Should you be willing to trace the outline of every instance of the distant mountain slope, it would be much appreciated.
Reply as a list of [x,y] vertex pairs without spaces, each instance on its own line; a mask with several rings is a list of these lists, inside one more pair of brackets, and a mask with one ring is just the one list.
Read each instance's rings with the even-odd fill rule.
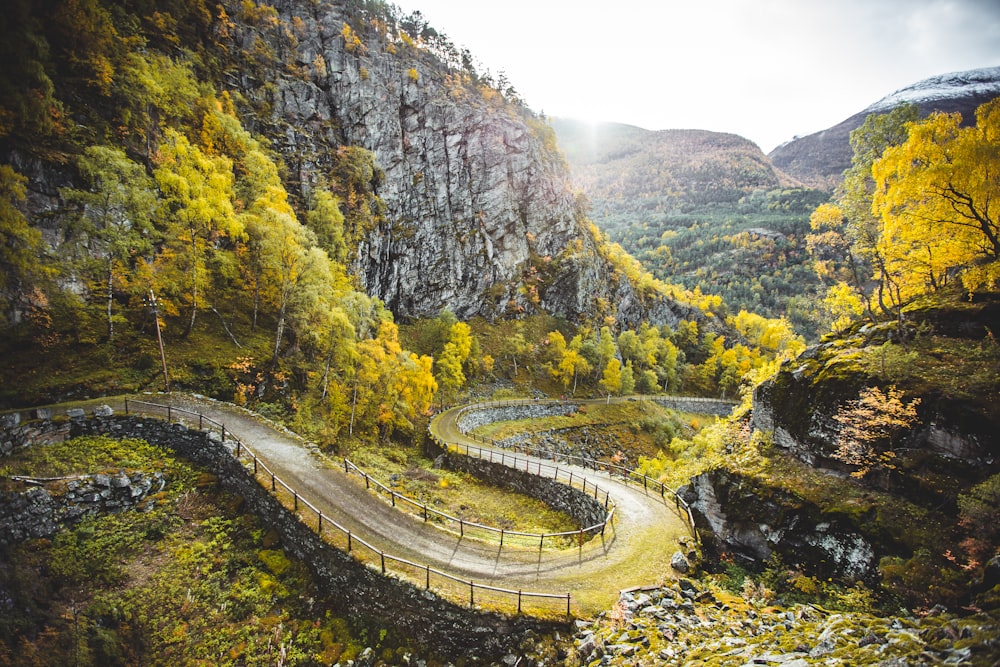
[[789,185],[791,181],[775,171],[766,157],[753,142],[737,135],[698,130],[673,130],[651,131],[634,126],[611,123],[592,124],[568,119],[553,119],[552,124],[572,170],[575,186],[584,188],[590,197],[619,196],[647,196],[653,194],[711,192],[733,196],[751,190]]
[[803,187],[775,168],[754,143],[736,135],[697,130],[648,131],[638,127],[609,123],[595,125],[557,118],[551,122],[571,169],[574,186],[582,190],[591,202],[591,218],[609,237],[642,262],[655,277],[723,297],[732,310],[744,309],[773,317],[785,315],[804,333],[813,334],[820,328],[813,311],[815,276],[808,266],[803,239],[808,230],[808,215],[827,195]]
[[828,188],[838,183],[844,170],[850,165],[852,153],[849,141],[850,132],[860,126],[869,114],[886,112],[900,104],[909,102],[917,105],[922,117],[935,111],[960,112],[967,123],[973,119],[975,108],[1000,94],[1000,66],[946,74],[929,78],[894,92],[833,127],[804,137],[794,139],[774,149],[769,156],[775,167],[814,187]]

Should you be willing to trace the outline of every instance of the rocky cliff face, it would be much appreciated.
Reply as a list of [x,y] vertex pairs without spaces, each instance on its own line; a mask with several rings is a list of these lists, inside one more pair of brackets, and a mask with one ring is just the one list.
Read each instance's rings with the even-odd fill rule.
[[773,553],[779,554],[785,564],[800,567],[814,576],[840,578],[850,580],[874,580],[877,573],[878,555],[872,543],[848,517],[828,512],[787,492],[762,486],[755,480],[722,470],[715,470],[698,476],[678,492],[694,512],[696,525],[707,549],[715,556],[724,553],[734,554],[758,567],[763,566]]
[[[640,303],[630,286],[612,284],[590,234],[580,223],[566,167],[543,120],[464,79],[425,50],[398,41],[367,14],[348,10],[340,3],[284,0],[275,4],[283,23],[298,26],[293,53],[284,58],[300,65],[309,75],[297,77],[274,73],[271,82],[242,78],[240,92],[274,110],[271,117],[261,119],[306,194],[328,166],[330,154],[340,145],[358,145],[372,152],[385,175],[376,190],[386,207],[385,221],[362,239],[353,264],[365,290],[381,299],[401,317],[434,316],[445,306],[462,318],[511,314],[535,307],[569,319],[593,310],[596,297],[622,304],[620,318],[626,321],[650,314],[664,322],[678,319],[672,308]],[[238,44],[257,38],[254,30],[236,35]],[[344,35],[345,23],[361,43],[352,45]]]

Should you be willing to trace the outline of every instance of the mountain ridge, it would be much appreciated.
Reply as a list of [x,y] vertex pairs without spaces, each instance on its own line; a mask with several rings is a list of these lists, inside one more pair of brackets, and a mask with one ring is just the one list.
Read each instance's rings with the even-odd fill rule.
[[965,126],[974,122],[974,110],[983,103],[1000,94],[1000,67],[988,67],[939,75],[921,80],[887,95],[832,127],[783,143],[767,154],[775,167],[813,187],[829,189],[836,185],[851,162],[850,132],[861,126],[867,116],[873,113],[883,113],[902,103],[916,103],[921,118],[935,111],[949,113],[960,112]]

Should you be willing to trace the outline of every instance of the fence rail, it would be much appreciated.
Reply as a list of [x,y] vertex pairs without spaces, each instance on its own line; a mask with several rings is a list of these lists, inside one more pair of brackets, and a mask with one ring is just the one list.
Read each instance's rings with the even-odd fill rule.
[[[169,423],[176,417],[187,417],[198,420],[198,429],[212,431],[211,427],[218,427],[224,447],[228,439],[233,443],[232,453],[237,460],[251,467],[255,479],[280,499],[283,493],[286,500],[290,495],[293,511],[308,525],[315,525],[315,531],[322,539],[324,528],[333,528],[336,536],[346,540],[345,551],[362,562],[372,566],[372,561],[361,557],[366,552],[372,560],[377,559],[378,568],[384,576],[389,573],[389,564],[403,565],[406,569],[396,569],[400,573],[423,573],[425,590],[430,590],[433,576],[468,588],[470,607],[475,605],[477,591],[499,594],[507,598],[516,598],[517,614],[522,613],[525,599],[565,601],[565,611],[567,618],[571,617],[571,596],[569,592],[561,594],[509,589],[480,583],[458,577],[447,572],[388,553],[353,533],[300,495],[295,489],[275,474],[259,457],[220,422],[201,413],[172,406],[125,398],[125,415],[137,406],[151,408],[151,412],[140,410],[144,414],[164,414]],[[308,522],[309,512],[315,516],[315,524]],[[340,547],[339,543],[334,539],[334,545]]]
[[[428,522],[432,517],[457,524],[462,537],[466,537],[466,529],[478,530],[499,535],[501,548],[508,537],[525,538],[533,543],[537,541],[539,550],[544,547],[545,540],[576,538],[578,545],[582,548],[585,536],[603,535],[613,519],[615,511],[615,505],[605,490],[604,495],[605,518],[601,522],[575,530],[549,533],[537,533],[505,529],[470,521],[445,513],[417,500],[407,497],[374,478],[354,463],[344,458],[345,472],[349,474],[353,472],[365,479],[366,488],[373,488],[389,496],[393,507],[397,507],[397,502],[405,503],[420,511],[424,522]],[[587,494],[587,480],[583,477],[583,491]],[[542,476],[542,465],[533,473]],[[594,484],[595,499],[600,489]],[[512,463],[516,463],[516,457],[507,457]],[[467,446],[465,455],[471,455]],[[572,472],[569,481],[572,487]],[[516,469],[520,468],[516,465],[511,465]]]
[[[481,452],[490,452],[507,449],[540,459],[548,459],[554,462],[560,461],[597,472],[603,471],[613,478],[617,474],[623,482],[641,484],[646,492],[651,489],[665,500],[668,495],[673,499],[677,512],[683,514],[693,538],[700,544],[700,537],[695,526],[693,513],[688,503],[673,490],[658,480],[651,478],[637,470],[609,462],[516,444],[507,446],[498,444],[496,440],[467,431],[460,424],[461,417],[470,412],[497,408],[536,404],[548,404],[575,405],[576,403],[568,401],[525,399],[527,400],[494,401],[474,404],[461,408],[456,418],[456,423],[465,437],[489,445],[489,449],[477,448]],[[465,445],[468,454],[469,446]],[[706,401],[715,399],[699,399]]]

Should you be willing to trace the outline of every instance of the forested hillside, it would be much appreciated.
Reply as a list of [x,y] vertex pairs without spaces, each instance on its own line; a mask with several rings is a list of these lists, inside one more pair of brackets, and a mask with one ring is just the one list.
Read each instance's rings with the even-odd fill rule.
[[738,136],[694,130],[673,130],[652,132],[624,125],[606,124],[595,125],[556,119],[553,124],[572,171],[575,185],[588,196],[594,222],[660,280],[680,283],[692,290],[718,296],[733,310],[743,309],[774,318],[785,317],[802,333],[812,338],[829,326],[815,306],[819,285],[805,246],[809,213],[829,195],[804,187],[775,169],[755,145]]
[[[734,394],[745,371],[767,365],[799,344],[787,330],[758,348],[764,329],[750,313],[728,313],[718,300],[657,280],[595,228],[574,196],[550,126],[519,101],[510,87],[476,71],[471,59],[416,15],[408,17],[381,3],[161,3],[139,7],[99,1],[38,3],[22,1],[2,17],[5,54],[13,66],[1,72],[0,181],[5,236],[0,306],[4,316],[4,376],[26,381],[4,383],[6,402],[38,402],[140,388],[186,388],[279,414],[331,447],[341,436],[389,438],[397,428],[408,433],[437,397],[457,398],[472,377],[493,375],[520,386],[519,365],[555,391],[595,391],[609,361],[596,342],[611,343],[629,387]],[[447,331],[418,355],[408,351],[397,324],[451,318],[556,320],[511,352],[491,348],[489,355],[512,362],[490,365]],[[627,332],[652,331],[675,351],[623,360],[616,341]],[[565,336],[569,356],[548,346],[553,330]]]
[[[742,598],[728,608],[748,611],[725,635],[760,636],[756,615],[779,615],[780,597],[845,611],[942,615],[933,605],[980,618],[974,645],[940,648],[969,636],[952,621],[916,642],[899,622],[847,652],[843,662],[909,655],[992,664],[1000,579],[998,552],[1000,368],[997,283],[1000,278],[1000,97],[979,106],[974,119],[939,113],[923,119],[908,105],[870,116],[851,134],[852,162],[833,192],[811,189],[776,170],[753,143],[728,134],[550,123],[421,18],[376,0],[11,0],[0,14],[0,321],[0,408],[150,391],[187,391],[246,408],[302,435],[316,461],[358,451],[394,484],[432,487],[462,512],[493,492],[437,470],[427,437],[429,420],[449,405],[486,398],[589,398],[603,406],[530,424],[537,438],[568,452],[580,445],[608,464],[625,461],[689,499],[701,541],[672,544],[699,584],[684,584],[684,608]],[[366,655],[367,664],[410,662],[410,641],[385,618],[350,624],[337,614],[337,600],[313,598],[314,582],[212,477],[143,444],[91,441],[51,450],[69,465],[48,467],[44,452],[4,460],[1,491],[20,501],[45,479],[115,468],[173,478],[149,499],[150,515],[111,516],[2,550],[0,611],[17,603],[18,615],[0,614],[0,664],[147,664],[161,658],[227,664],[329,664]],[[677,393],[738,400],[734,416],[722,420],[661,410],[637,394]],[[810,648],[781,621],[780,663],[832,655],[836,624]],[[564,636],[544,664],[609,662],[617,650],[605,645],[568,653]],[[500,542],[520,525],[507,505],[496,511]],[[607,612],[618,644],[642,641],[622,630],[622,606]],[[620,657],[658,663],[668,658],[627,647]],[[711,639],[706,660],[727,658]],[[689,634],[662,624],[669,642]],[[580,436],[560,442],[563,426]]]

